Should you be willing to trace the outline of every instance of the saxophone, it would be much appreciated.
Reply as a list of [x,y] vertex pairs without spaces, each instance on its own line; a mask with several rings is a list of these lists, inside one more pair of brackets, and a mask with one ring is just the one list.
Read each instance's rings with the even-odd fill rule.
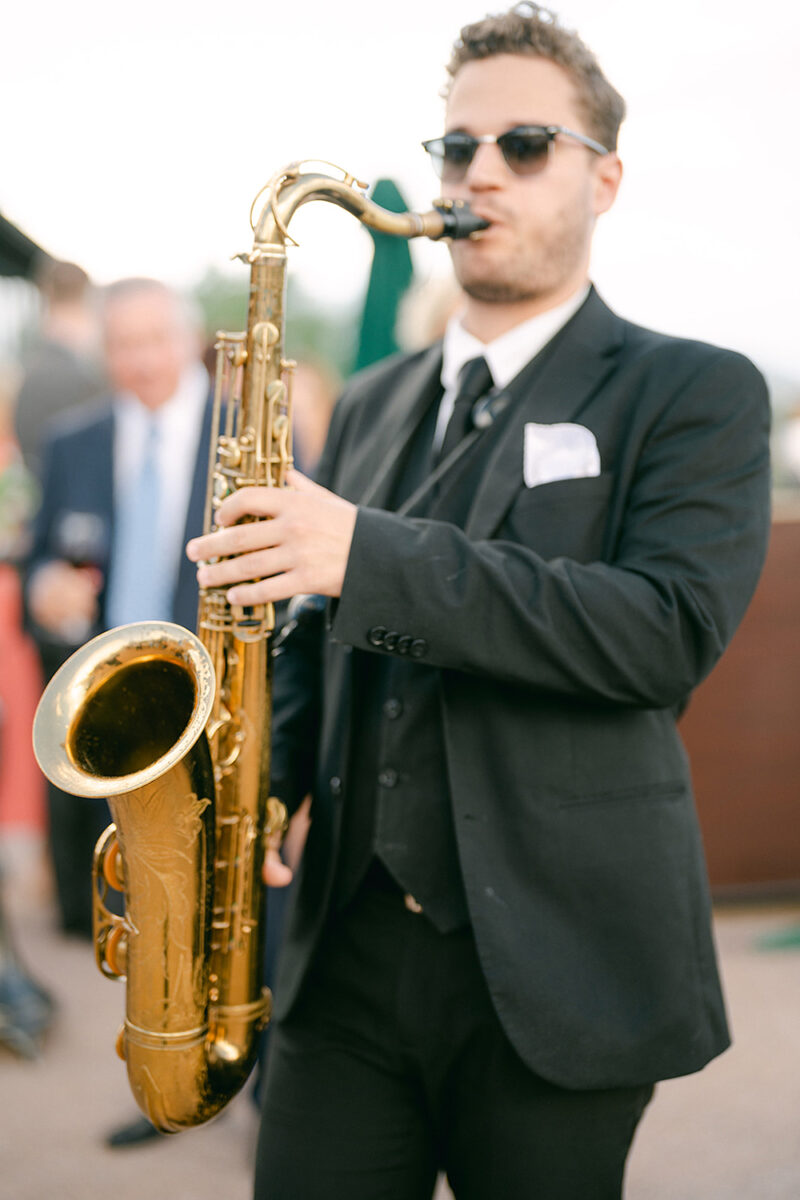
[[[261,876],[266,840],[285,827],[286,809],[269,794],[272,605],[231,607],[222,588],[200,590],[197,635],[170,622],[147,621],[112,629],[81,647],[55,675],[43,695],[34,722],[34,751],[45,776],[67,793],[108,800],[114,822],[97,842],[93,873],[94,942],[97,965],[106,977],[126,979],[126,1015],[117,1043],[135,1099],[146,1116],[162,1132],[175,1132],[206,1122],[224,1107],[246,1081],[257,1056],[259,1033],[270,1018],[270,993],[262,984],[265,901]],[[304,171],[305,163],[294,163],[276,174],[251,206],[250,290],[246,332],[219,334],[204,532],[213,530],[216,507],[234,490],[247,486],[282,487],[292,463],[291,364],[284,356],[283,341],[288,225],[295,211],[308,201],[324,200],[344,208],[365,225],[400,237],[468,237],[486,225],[463,204],[443,201],[429,213],[391,213],[373,204],[353,176]],[[124,893],[124,915],[113,912],[113,893]],[[256,221],[256,205],[266,191],[266,199]]]

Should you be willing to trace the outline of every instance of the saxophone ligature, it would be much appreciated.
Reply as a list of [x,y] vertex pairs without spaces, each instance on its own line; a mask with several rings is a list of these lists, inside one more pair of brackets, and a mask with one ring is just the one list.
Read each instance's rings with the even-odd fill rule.
[[[80,648],[52,679],[42,697],[34,723],[34,752],[45,775],[66,793],[108,799],[114,822],[97,843],[93,876],[95,957],[103,975],[126,979],[126,1014],[117,1043],[137,1104],[159,1131],[174,1132],[201,1124],[215,1115],[243,1086],[256,1059],[259,1033],[270,1017],[270,994],[263,986],[264,896],[261,874],[266,841],[285,825],[286,809],[269,794],[272,606],[231,607],[222,588],[200,591],[197,635],[167,621],[147,621],[110,630]],[[242,334],[219,334],[204,533],[215,529],[215,510],[226,496],[245,486],[282,487],[292,463],[291,364],[283,354],[288,225],[301,204],[322,200],[342,207],[366,225],[396,237],[464,238],[486,226],[465,204],[441,201],[430,213],[388,213],[366,197],[363,185],[337,167],[335,176],[295,163],[277,173],[252,203],[248,326]],[[124,895],[124,915],[113,912],[112,893]]]

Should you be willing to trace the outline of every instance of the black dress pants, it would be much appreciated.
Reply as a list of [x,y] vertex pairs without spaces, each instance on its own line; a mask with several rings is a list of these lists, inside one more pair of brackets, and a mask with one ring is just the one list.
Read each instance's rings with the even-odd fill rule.
[[651,1086],[595,1091],[568,1091],[539,1078],[517,1057],[494,1014],[469,929],[441,936],[423,916],[406,910],[401,894],[363,888],[346,911],[332,922],[304,991],[288,1019],[273,1029],[257,1155],[255,1200],[430,1200],[438,1171],[444,1169],[457,1200],[620,1200],[626,1157],[639,1119],[652,1094]]

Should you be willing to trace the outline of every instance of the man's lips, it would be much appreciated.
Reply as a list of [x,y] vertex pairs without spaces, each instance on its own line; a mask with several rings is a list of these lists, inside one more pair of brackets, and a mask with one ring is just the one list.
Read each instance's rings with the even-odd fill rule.
[[479,242],[504,226],[504,221],[496,215],[491,215],[487,213],[474,210],[477,216],[488,222],[487,227],[474,233],[469,240],[471,242]]
[[504,225],[505,223],[503,216],[495,211],[492,211],[473,205],[472,210],[475,215],[488,222],[488,229],[479,231],[479,235],[489,231],[494,227]]

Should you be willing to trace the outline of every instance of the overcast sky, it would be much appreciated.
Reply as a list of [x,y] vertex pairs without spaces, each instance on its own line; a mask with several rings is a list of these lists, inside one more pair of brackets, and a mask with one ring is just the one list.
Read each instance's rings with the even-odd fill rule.
[[[250,248],[249,209],[252,198],[276,168],[293,159],[316,156],[336,162],[367,182],[391,175],[413,208],[428,209],[438,187],[418,142],[442,131],[443,105],[439,95],[451,42],[461,25],[504,6],[481,0],[406,0],[395,6],[368,0],[204,3],[200,0],[139,0],[136,6],[89,0],[60,5],[14,4],[3,18],[5,49],[0,87],[3,122],[0,210],[52,253],[80,262],[101,284],[124,274],[151,274],[189,286],[211,265],[229,270],[230,255]],[[564,23],[577,27],[629,104],[620,147],[627,174],[615,209],[600,221],[593,276],[604,297],[626,317],[741,349],[767,370],[800,377],[797,291],[800,256],[797,149],[800,120],[800,7],[778,0],[697,0],[677,6],[631,0],[566,0],[558,9]],[[292,228],[301,243],[290,263],[307,290],[325,300],[358,298],[365,285],[371,242],[356,220],[329,205],[312,205],[298,215]],[[446,250],[415,245],[414,260],[421,275],[446,271]]]

